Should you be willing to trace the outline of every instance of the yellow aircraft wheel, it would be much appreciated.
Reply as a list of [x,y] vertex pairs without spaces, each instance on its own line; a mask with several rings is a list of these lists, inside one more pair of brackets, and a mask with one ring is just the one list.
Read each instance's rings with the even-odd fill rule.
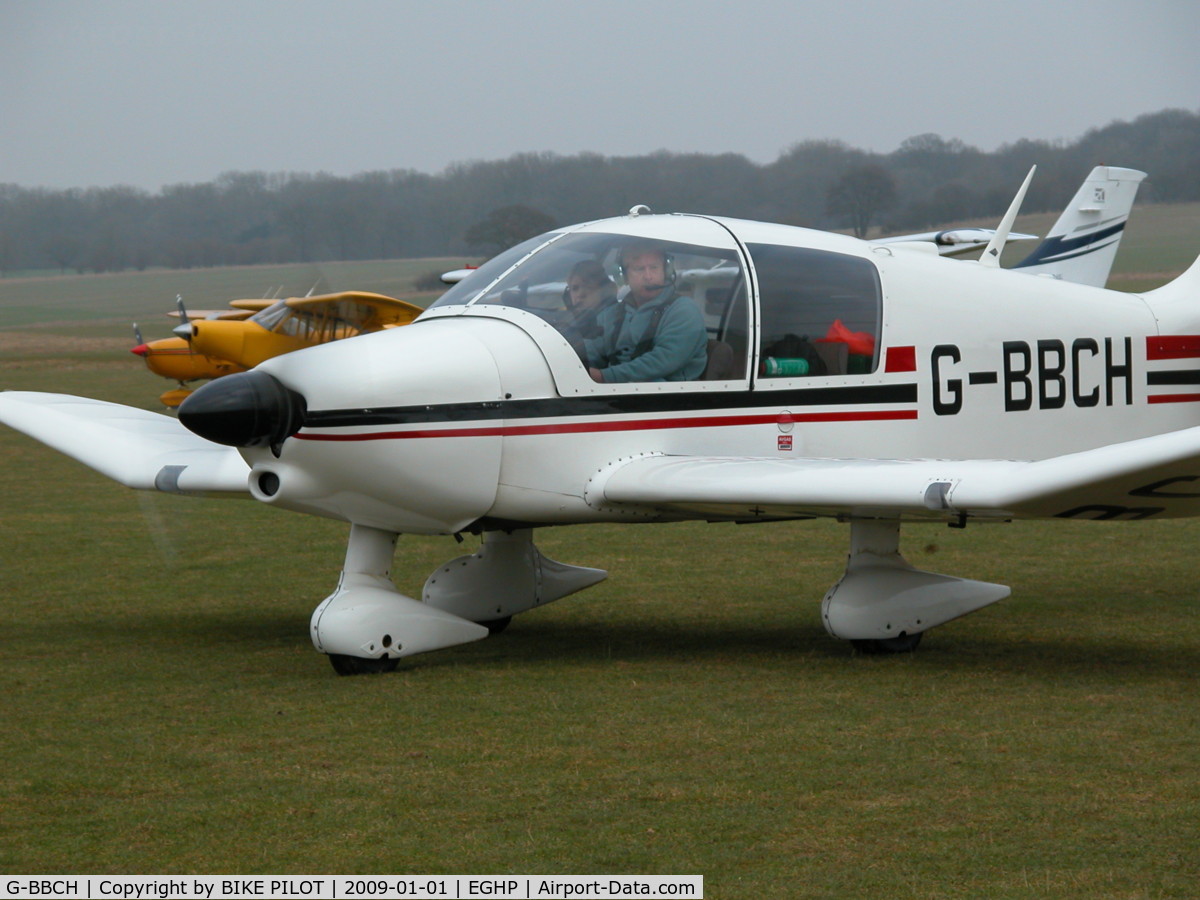
[[186,388],[181,388],[168,391],[159,396],[160,401],[164,406],[174,409],[178,408],[183,402],[194,391]]

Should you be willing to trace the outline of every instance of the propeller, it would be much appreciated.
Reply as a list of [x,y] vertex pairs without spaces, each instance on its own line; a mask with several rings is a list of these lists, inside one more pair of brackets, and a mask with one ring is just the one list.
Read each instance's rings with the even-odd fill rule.
[[134,321],[133,326],[135,345],[131,350],[132,353],[140,357],[145,357],[149,351],[138,324]]
[[267,446],[276,448],[301,428],[306,411],[305,398],[265,372],[253,371],[228,375],[210,382],[188,397],[179,408],[179,421],[192,432],[211,441],[228,446],[245,447]]
[[193,334],[193,328],[188,315],[183,301],[181,295],[177,294],[176,303],[180,318],[181,324],[172,329],[173,334],[186,340],[190,340]]

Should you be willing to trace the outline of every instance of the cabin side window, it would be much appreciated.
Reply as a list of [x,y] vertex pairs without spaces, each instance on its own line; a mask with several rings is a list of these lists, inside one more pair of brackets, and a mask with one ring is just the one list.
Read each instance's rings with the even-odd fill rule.
[[853,256],[805,248],[760,244],[749,244],[760,292],[760,336],[758,377],[765,378],[866,374],[877,368],[881,313],[881,291],[877,271],[869,261]]

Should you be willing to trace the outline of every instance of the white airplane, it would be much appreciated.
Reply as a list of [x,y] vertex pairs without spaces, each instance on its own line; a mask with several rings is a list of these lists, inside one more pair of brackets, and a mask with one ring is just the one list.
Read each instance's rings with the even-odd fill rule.
[[[559,229],[501,253],[438,300],[410,326],[298,351],[203,386],[171,417],[83,398],[37,393],[0,392],[0,419],[132,488],[253,499],[286,510],[344,520],[351,526],[341,581],[311,616],[311,639],[341,674],[390,670],[401,657],[480,639],[522,613],[597,583],[605,571],[554,562],[539,553],[532,536],[540,525],[698,520],[747,522],[832,517],[850,525],[846,572],[822,599],[821,616],[828,632],[868,652],[912,651],[926,631],[1005,598],[1008,587],[917,570],[899,554],[901,523],[939,521],[959,527],[1022,518],[1131,520],[1200,515],[1200,261],[1163,288],[1136,295],[1001,269],[996,262],[1017,203],[978,262],[949,260],[915,244],[882,245],[801,228],[697,215],[655,215],[637,207],[627,216]],[[664,297],[675,290],[700,307],[709,330],[709,362],[724,361],[697,379],[599,384],[589,375],[558,309],[531,304],[582,262],[600,263],[615,280],[629,249],[650,245],[661,255]],[[419,599],[403,596],[389,578],[398,534],[480,534],[480,548],[432,572]]]
[[1015,270],[1031,274],[1047,275],[1068,281],[1100,287],[1106,284],[1140,184],[1146,177],[1146,173],[1138,170],[1108,166],[1097,166],[1090,173],[1043,241],[1024,259],[1013,266]]
[[[1012,267],[1027,274],[1047,275],[1076,283],[1103,287],[1108,279],[1139,186],[1147,174],[1135,169],[1096,165],[1091,171],[1046,236],[1029,255]],[[996,229],[963,227],[933,232],[877,238],[874,243],[932,242],[943,256],[961,257],[984,249],[996,234]],[[1037,239],[1037,235],[1010,233],[1006,242]]]
[[[996,230],[982,227],[960,227],[958,228],[914,234],[882,236],[872,240],[877,244],[887,244],[911,242],[928,242],[933,244],[941,256],[961,257],[984,249],[995,235]],[[1010,232],[1007,239],[1008,243],[1019,241],[1038,240],[1038,235]]]

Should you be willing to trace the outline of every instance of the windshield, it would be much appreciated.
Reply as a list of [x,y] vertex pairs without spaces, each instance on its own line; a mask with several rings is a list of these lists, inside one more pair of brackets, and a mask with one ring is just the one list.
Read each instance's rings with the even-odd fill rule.
[[530,252],[553,238],[555,233],[547,233],[521,243],[501,253],[487,261],[431,304],[430,308],[468,303],[485,287]]
[[700,216],[646,216],[593,223],[572,231],[545,234],[501,254],[444,295],[434,306],[466,305],[481,311],[496,307],[538,317],[558,331],[574,351],[588,377],[599,383],[698,381],[726,381],[746,378],[748,353],[748,283],[736,243],[726,228]]
[[259,325],[267,331],[272,331],[284,319],[290,316],[291,311],[285,300],[280,300],[252,315],[249,320]]
[[251,317],[252,321],[269,331],[279,334],[303,338],[308,341],[320,343],[357,335],[375,312],[370,305],[350,300],[322,303],[310,307],[292,308],[286,301],[281,300]]
[[732,301],[743,285],[742,268],[735,250],[664,241],[649,241],[643,237],[597,233],[575,233],[564,237],[535,254],[473,301],[477,304],[501,304],[533,312],[561,330],[571,327],[581,316],[611,302],[627,299],[637,255],[648,248],[662,257],[660,291],[670,286],[676,294],[688,296],[702,312],[709,335],[717,337],[726,327]]

